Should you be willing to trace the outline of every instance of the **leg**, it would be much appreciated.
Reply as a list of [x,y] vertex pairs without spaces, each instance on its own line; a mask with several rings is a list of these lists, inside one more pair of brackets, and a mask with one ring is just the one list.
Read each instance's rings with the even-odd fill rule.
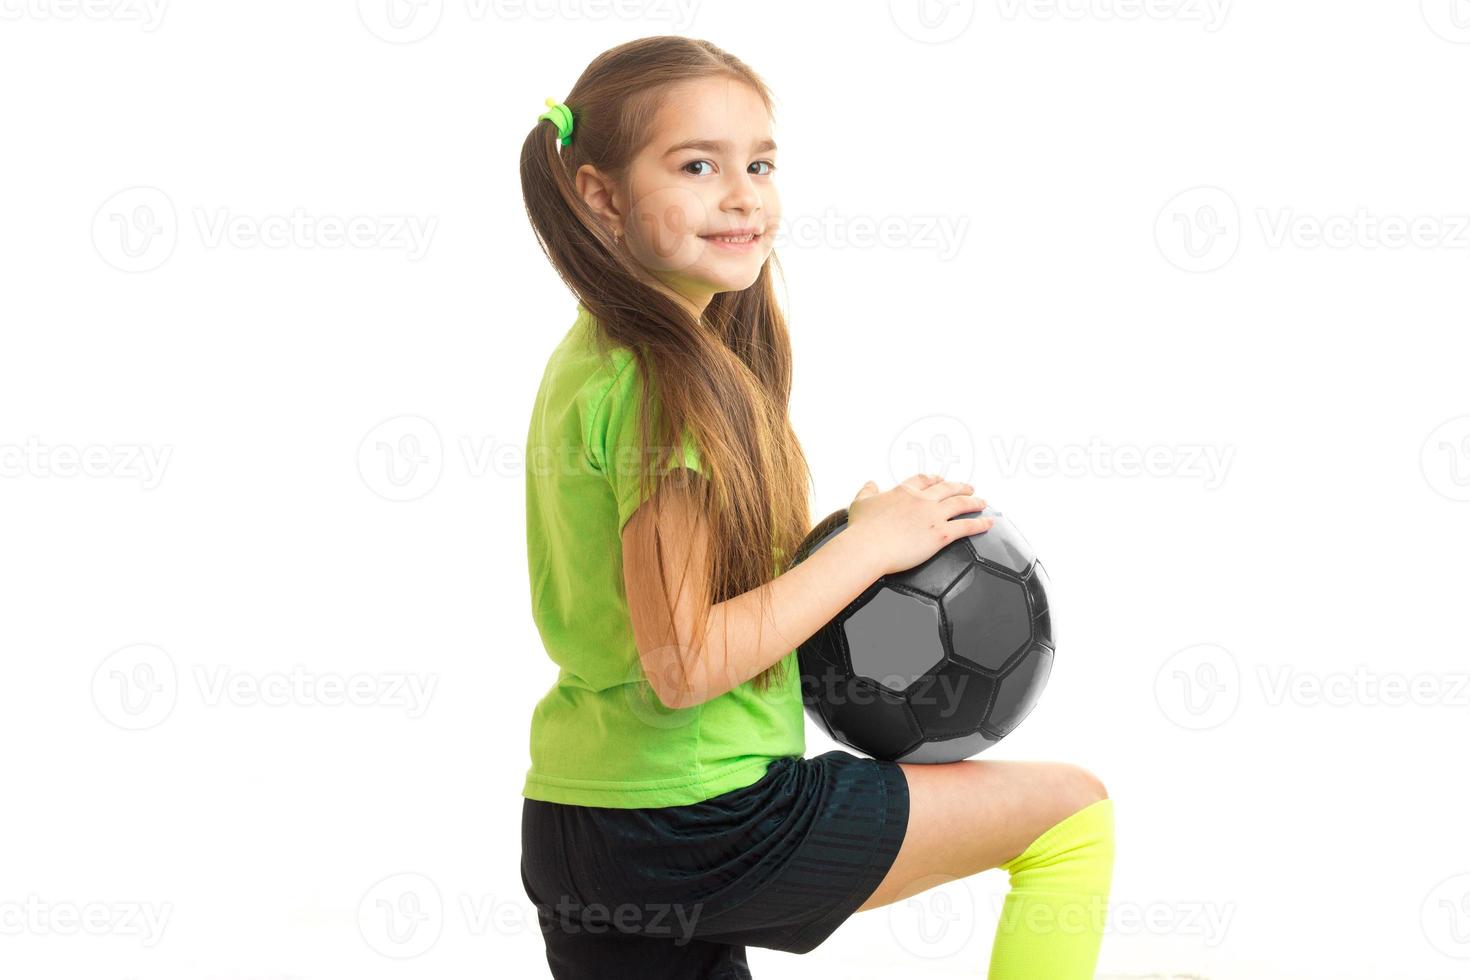
[[996,760],[969,760],[943,765],[902,765],[910,790],[910,818],[907,833],[893,867],[859,911],[890,904],[936,886],[992,868],[1005,868],[1011,875],[1012,892],[1007,896],[992,953],[991,978],[1046,976],[1050,980],[1090,979],[1100,943],[1112,864],[1112,809],[1104,785],[1086,769],[1061,763]]

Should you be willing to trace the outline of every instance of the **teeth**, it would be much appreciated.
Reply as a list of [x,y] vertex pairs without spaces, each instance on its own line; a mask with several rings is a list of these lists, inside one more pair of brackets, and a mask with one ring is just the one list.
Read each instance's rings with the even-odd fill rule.
[[744,236],[708,236],[719,241],[734,243],[743,243],[751,241],[754,235],[746,235]]

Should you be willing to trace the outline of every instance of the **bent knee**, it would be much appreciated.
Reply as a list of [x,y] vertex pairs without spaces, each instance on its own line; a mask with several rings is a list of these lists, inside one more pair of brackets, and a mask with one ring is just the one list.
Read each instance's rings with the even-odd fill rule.
[[1077,810],[1109,797],[1108,791],[1101,779],[1089,769],[1076,764],[1065,764],[1065,783],[1068,795]]

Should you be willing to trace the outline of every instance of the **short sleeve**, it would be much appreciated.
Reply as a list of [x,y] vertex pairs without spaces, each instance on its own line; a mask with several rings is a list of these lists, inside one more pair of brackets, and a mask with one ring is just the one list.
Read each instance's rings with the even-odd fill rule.
[[[642,373],[637,362],[628,354],[626,363],[621,366],[608,389],[591,413],[587,436],[588,457],[608,481],[617,506],[619,534],[646,497],[642,492],[642,472],[647,468],[646,459],[639,451],[640,422],[643,394]],[[659,454],[651,447],[647,455],[660,455],[664,461],[658,472],[663,474],[682,467],[707,476],[698,445],[686,426],[680,448],[671,447]]]

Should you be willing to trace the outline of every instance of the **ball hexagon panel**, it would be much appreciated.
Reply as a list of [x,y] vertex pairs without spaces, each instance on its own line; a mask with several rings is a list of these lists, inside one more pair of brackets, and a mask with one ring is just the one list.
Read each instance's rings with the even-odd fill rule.
[[908,694],[909,706],[925,737],[943,739],[974,733],[985,722],[998,684],[998,679],[955,660],[948,660],[919,680]]
[[901,763],[917,763],[936,764],[958,761],[971,757],[1000,740],[983,732],[976,732],[966,736],[925,742],[895,760]]
[[893,759],[920,741],[921,733],[904,698],[863,678],[849,677],[836,692],[826,698],[821,707],[834,740],[846,743],[878,759]]
[[1031,648],[1019,663],[1001,679],[999,690],[986,727],[999,736],[1006,736],[1016,728],[1037,703],[1049,677],[1054,655],[1051,649],[1041,644]]
[[894,692],[902,692],[945,658],[941,637],[938,602],[895,591],[885,587],[844,621],[843,626],[849,660],[854,674],[869,678]]
[[978,559],[994,564],[1022,576],[1035,560],[1034,551],[1026,540],[1000,511],[989,507],[981,511],[959,515],[966,518],[978,516],[991,517],[994,523],[988,531],[966,536]]
[[1023,584],[1001,576],[980,565],[972,565],[955,583],[941,601],[951,625],[951,648],[954,656],[998,674],[1011,658],[1020,652],[1031,640],[1032,628]]

